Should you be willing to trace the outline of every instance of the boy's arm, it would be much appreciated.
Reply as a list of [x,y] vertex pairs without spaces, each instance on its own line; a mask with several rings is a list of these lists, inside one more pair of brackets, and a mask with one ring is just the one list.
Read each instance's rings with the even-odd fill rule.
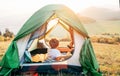
[[64,55],[66,56],[62,56],[56,57],[56,59],[54,60],[58,61],[62,61],[69,58],[70,57],[72,56],[70,55]]

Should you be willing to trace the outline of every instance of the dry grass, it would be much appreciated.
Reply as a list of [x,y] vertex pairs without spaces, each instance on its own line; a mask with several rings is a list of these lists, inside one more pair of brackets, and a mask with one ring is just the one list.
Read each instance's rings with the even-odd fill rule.
[[0,41],[0,61],[8,47],[11,42],[12,41],[7,41],[3,42],[5,41]]
[[103,76],[120,76],[120,43],[119,45],[111,44],[97,43],[92,43],[93,45],[94,50],[98,61],[99,62],[101,71],[103,72]]
[[[103,73],[103,76],[120,76],[120,44],[116,45],[115,44],[111,44],[97,43],[92,43],[96,56],[98,61],[100,65],[100,68]],[[9,45],[11,41],[8,41],[4,42],[0,42],[0,61],[1,59],[1,58],[4,54]]]

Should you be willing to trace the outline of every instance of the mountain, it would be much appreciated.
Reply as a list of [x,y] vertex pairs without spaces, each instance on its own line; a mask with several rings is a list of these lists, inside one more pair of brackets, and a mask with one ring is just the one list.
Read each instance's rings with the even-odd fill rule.
[[77,14],[77,15],[82,23],[84,24],[93,23],[97,21],[89,17],[83,16],[82,16],[79,14]]
[[92,18],[96,20],[120,20],[120,10],[117,10],[105,8],[94,7],[90,7],[88,8],[83,11],[78,13],[79,14],[83,15],[81,16],[86,16]]

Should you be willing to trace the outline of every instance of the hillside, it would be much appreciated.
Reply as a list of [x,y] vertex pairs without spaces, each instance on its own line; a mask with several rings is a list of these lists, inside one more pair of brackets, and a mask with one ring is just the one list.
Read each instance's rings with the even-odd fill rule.
[[120,35],[120,20],[115,20],[117,21],[99,21],[92,23],[87,24],[83,24],[85,27],[89,35],[93,35],[105,33],[110,33],[114,34],[115,33],[119,33]]
[[79,14],[77,14],[77,15],[83,24],[93,23],[97,21],[89,17],[83,16]]

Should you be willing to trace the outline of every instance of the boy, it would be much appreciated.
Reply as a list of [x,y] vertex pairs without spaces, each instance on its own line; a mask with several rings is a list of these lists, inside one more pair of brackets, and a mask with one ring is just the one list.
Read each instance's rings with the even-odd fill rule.
[[56,39],[54,38],[50,40],[49,43],[49,44],[51,48],[48,52],[48,58],[54,60],[59,61],[61,61],[66,60],[64,59],[71,57],[69,56],[65,55],[67,56],[62,56],[62,55],[58,49],[55,49],[58,47],[59,43],[60,42]]

